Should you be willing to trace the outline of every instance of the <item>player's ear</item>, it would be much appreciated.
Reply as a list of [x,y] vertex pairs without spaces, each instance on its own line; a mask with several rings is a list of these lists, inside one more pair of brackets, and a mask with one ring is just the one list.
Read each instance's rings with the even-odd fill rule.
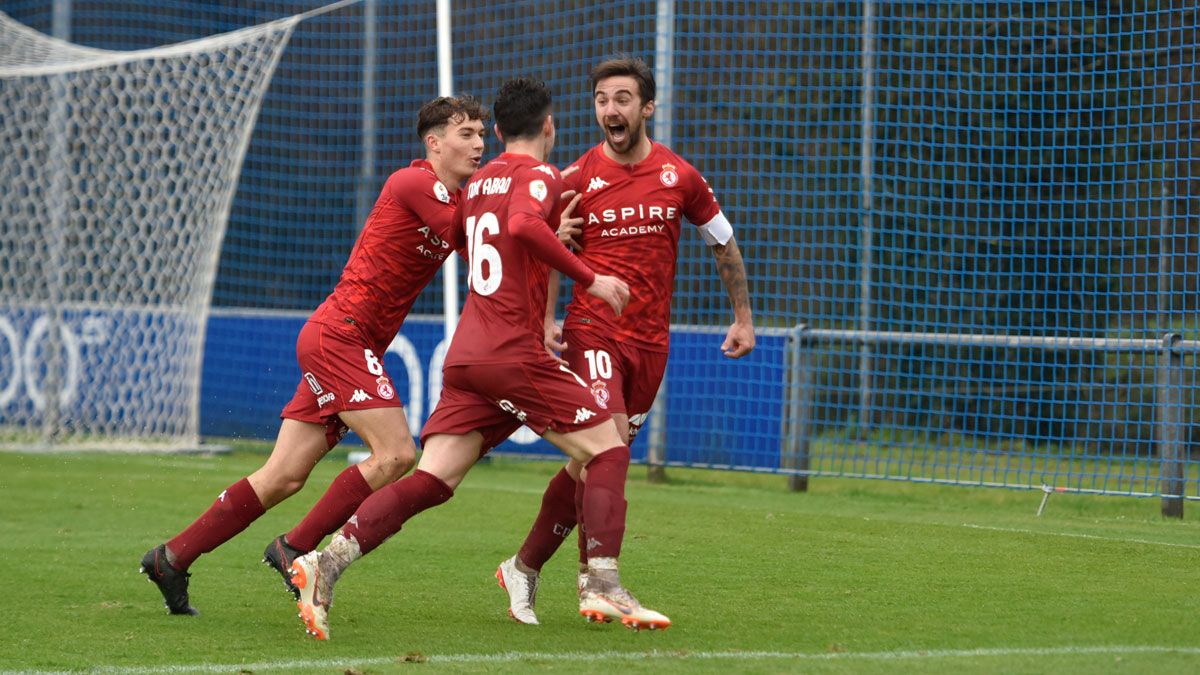
[[498,124],[493,124],[493,131],[498,141],[502,144],[504,143],[504,139],[499,127]]
[[653,114],[656,108],[656,104],[654,100],[651,100],[642,105],[642,113],[644,118],[650,118]]
[[436,154],[440,152],[440,139],[437,134],[431,131],[423,138],[427,153],[428,154]]
[[543,123],[543,127],[542,131],[544,135],[549,136],[553,136],[555,131],[552,115],[548,114]]

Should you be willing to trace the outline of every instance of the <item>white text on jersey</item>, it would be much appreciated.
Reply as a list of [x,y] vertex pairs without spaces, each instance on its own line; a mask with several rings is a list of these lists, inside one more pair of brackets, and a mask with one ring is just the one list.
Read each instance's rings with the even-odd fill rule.
[[634,206],[628,206],[617,209],[605,209],[599,212],[589,212],[588,217],[589,224],[602,223],[613,223],[631,220],[649,220],[670,221],[678,219],[678,208],[671,206],[662,206],[638,204]]
[[470,183],[468,193],[468,198],[476,198],[481,192],[485,195],[494,195],[507,193],[511,185],[512,177],[491,177],[484,180]]
[[662,224],[651,224],[653,225],[630,226],[613,227],[601,230],[601,237],[607,237],[626,236],[630,235],[651,234],[666,231],[666,225]]
[[428,247],[424,244],[419,244],[417,247],[418,252],[425,257],[436,260],[443,260],[448,256],[449,243],[444,240],[436,234],[427,226],[423,226],[417,229],[421,234],[425,235],[427,241],[432,247]]

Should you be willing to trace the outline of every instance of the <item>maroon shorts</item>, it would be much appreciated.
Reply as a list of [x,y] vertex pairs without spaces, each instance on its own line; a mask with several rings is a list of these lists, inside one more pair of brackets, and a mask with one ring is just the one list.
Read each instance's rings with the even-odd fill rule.
[[348,430],[338,415],[341,411],[403,406],[397,396],[393,382],[384,369],[381,355],[376,355],[354,324],[333,325],[308,321],[297,338],[297,360],[303,374],[292,399],[282,411],[281,417],[306,422],[325,425],[329,448],[333,447]]
[[566,329],[562,336],[568,346],[563,356],[572,369],[588,382],[598,405],[605,406],[610,413],[624,413],[629,417],[631,442],[644,422],[657,394],[664,376],[669,353],[651,350],[627,343],[615,341],[600,331],[581,329]]
[[556,363],[547,353],[541,358],[525,362],[448,366],[444,368],[443,389],[438,404],[422,428],[421,438],[423,443],[432,435],[444,433],[462,435],[478,430],[484,437],[483,452],[496,447],[524,424],[540,435],[547,430],[567,433],[593,427],[612,418],[606,410],[598,406],[588,387],[576,374]]

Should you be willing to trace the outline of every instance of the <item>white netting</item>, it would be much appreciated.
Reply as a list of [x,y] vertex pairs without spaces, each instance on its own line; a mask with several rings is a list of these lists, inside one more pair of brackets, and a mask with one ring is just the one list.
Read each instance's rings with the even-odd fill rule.
[[115,52],[83,48],[41,35],[0,13],[0,370],[0,447],[120,448],[185,448],[197,445],[199,377],[204,332],[218,253],[250,132],[275,66],[300,16],[202,40],[135,52]]

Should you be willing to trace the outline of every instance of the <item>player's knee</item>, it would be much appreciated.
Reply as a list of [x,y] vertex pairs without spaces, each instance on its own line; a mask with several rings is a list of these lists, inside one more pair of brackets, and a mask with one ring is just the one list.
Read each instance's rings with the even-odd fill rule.
[[288,498],[301,490],[306,483],[307,475],[300,475],[289,473],[270,475],[262,484],[262,492],[259,496],[264,506],[268,508]]
[[414,444],[406,443],[384,448],[374,452],[376,466],[387,482],[394,482],[409,472],[416,464],[416,450]]

